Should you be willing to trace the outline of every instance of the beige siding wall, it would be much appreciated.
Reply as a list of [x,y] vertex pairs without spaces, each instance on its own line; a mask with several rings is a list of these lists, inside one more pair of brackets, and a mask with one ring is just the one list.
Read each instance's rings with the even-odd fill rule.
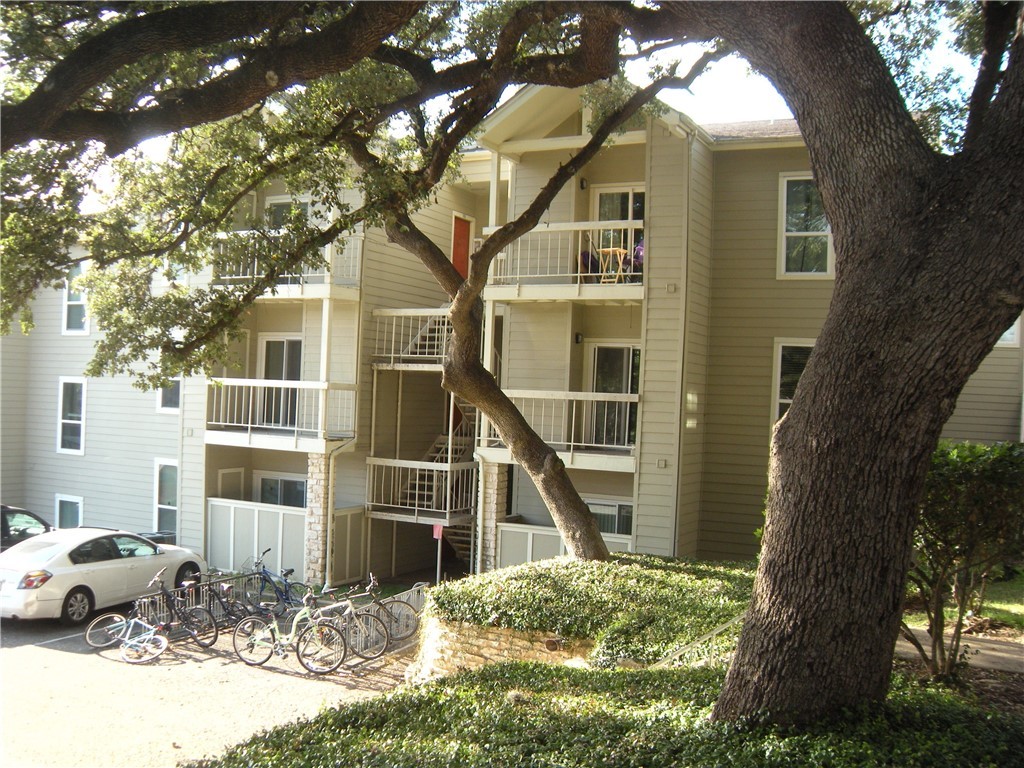
[[638,440],[637,503],[634,515],[634,534],[638,551],[669,555],[675,553],[677,533],[676,515],[680,456],[679,434],[681,391],[682,330],[685,306],[687,230],[688,186],[690,173],[686,143],[656,124],[651,131],[649,166],[650,173],[645,225],[645,327],[641,382],[640,427]]
[[26,481],[26,457],[23,449],[27,436],[26,414],[31,397],[30,393],[33,386],[28,374],[31,349],[29,337],[15,330],[11,335],[0,337],[0,500],[9,505],[26,507],[27,501],[28,485]]
[[961,394],[954,413],[943,429],[943,437],[956,440],[967,440],[992,442],[1022,439],[1021,422],[1022,374],[1022,348],[1018,346],[997,346],[982,363]]
[[710,323],[713,168],[711,150],[704,143],[696,141],[692,144],[690,188],[688,215],[689,220],[686,265],[686,293],[684,343],[682,409],[680,424],[682,446],[679,470],[678,515],[676,554],[682,556],[696,556],[698,552],[701,491],[703,483]]
[[[22,456],[13,466],[5,459],[0,495],[5,503],[18,503],[53,521],[56,493],[83,498],[83,524],[143,531],[153,530],[155,523],[155,459],[179,462],[179,485],[182,481],[180,455],[181,413],[157,411],[158,393],[136,390],[126,376],[87,379],[85,384],[84,455],[57,452],[60,376],[79,377],[92,356],[98,334],[94,320],[89,335],[61,336],[63,292],[45,289],[32,304],[36,326],[27,339],[5,339],[3,369],[5,409],[8,391],[21,393],[10,401],[20,407],[26,428],[16,449]],[[178,517],[202,512],[185,508]],[[8,430],[5,413],[3,429]]]
[[701,526],[698,552],[702,557],[721,558],[750,557],[758,547],[753,532],[761,525],[771,423],[774,341],[778,337],[816,338],[833,292],[831,280],[776,280],[779,173],[809,168],[805,151],[793,150],[720,152],[714,156],[713,236],[714,254],[711,286],[710,338]]
[[[514,186],[511,196],[511,212],[513,217],[518,216],[531,204],[538,191],[545,185],[559,165],[567,162],[573,154],[566,151],[533,153],[524,156],[520,163],[516,164],[514,174]],[[574,185],[566,185],[557,195],[542,218],[542,223],[569,222],[573,220],[574,196]]]
[[506,349],[503,357],[504,387],[511,389],[563,390],[568,388],[569,380],[568,360],[571,354],[571,310],[568,304],[516,304],[509,307],[506,317],[505,334]]

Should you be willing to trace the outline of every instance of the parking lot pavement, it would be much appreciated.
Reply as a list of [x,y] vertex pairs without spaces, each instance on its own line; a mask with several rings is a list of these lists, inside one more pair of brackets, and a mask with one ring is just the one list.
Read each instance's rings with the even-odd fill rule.
[[292,653],[285,659],[274,657],[263,667],[248,667],[233,655],[230,633],[223,634],[214,647],[206,650],[186,641],[175,642],[156,662],[134,666],[120,661],[116,648],[96,651],[85,644],[82,628],[67,628],[54,621],[4,622],[0,622],[0,763],[7,768],[171,768],[181,761],[212,756],[260,731],[318,713],[325,708],[378,695],[400,684],[414,648],[407,648],[372,662],[352,663],[351,657],[339,672],[319,678],[304,671]]

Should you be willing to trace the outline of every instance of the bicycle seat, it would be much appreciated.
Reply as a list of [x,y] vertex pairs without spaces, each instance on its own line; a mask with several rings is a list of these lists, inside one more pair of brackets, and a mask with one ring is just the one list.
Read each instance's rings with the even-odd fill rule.
[[286,579],[291,576],[294,572],[294,569],[290,568],[289,569],[285,569],[281,571],[281,573],[282,577],[286,578]]

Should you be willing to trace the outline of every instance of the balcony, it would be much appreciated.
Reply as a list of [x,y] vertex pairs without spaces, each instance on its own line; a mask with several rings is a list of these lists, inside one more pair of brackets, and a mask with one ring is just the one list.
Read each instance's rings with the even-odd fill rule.
[[366,509],[370,517],[447,526],[470,520],[473,516],[476,494],[477,465],[474,461],[446,464],[430,461],[414,461],[393,459],[367,458]]
[[[525,390],[505,390],[505,394],[513,401],[531,427],[544,441],[558,452],[566,466],[571,468],[634,472],[636,468],[635,447],[638,418],[639,395],[627,394]],[[478,452],[485,460],[511,463],[511,453],[489,421],[484,426]]]
[[[539,226],[508,245],[493,261],[486,296],[491,299],[530,298],[612,298],[624,300],[641,300],[643,295],[645,249],[643,243],[643,220],[625,220],[619,221],[560,223]],[[484,235],[494,232],[495,228],[484,229]]]
[[447,308],[433,309],[384,309],[374,310],[373,315],[376,320],[376,337],[373,361],[375,366],[382,369],[429,370],[439,370],[446,356],[451,334],[451,328]]
[[208,444],[228,445],[309,452],[324,452],[326,441],[351,440],[355,435],[356,385],[327,382],[285,381],[257,379],[222,379],[210,380],[207,402],[207,429],[205,439]]
[[[363,234],[353,234],[339,238],[321,249],[323,260],[321,264],[307,267],[300,272],[282,275],[278,280],[274,297],[295,298],[345,298],[349,292],[354,300],[358,298],[363,240]],[[239,231],[222,235],[224,240],[213,279],[213,284],[228,285],[243,284],[264,273],[272,256],[267,255],[265,246],[260,248],[258,253],[244,253],[246,239],[251,241],[258,236],[255,231]],[[243,251],[232,255],[227,254],[229,242],[235,251]],[[271,245],[284,237],[271,235]]]

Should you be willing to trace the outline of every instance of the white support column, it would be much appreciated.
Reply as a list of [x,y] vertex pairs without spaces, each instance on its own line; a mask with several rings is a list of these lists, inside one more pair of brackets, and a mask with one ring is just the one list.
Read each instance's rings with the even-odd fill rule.
[[493,152],[491,156],[490,175],[489,205],[488,216],[488,226],[498,226],[498,209],[500,194],[501,168],[502,157],[500,153]]

